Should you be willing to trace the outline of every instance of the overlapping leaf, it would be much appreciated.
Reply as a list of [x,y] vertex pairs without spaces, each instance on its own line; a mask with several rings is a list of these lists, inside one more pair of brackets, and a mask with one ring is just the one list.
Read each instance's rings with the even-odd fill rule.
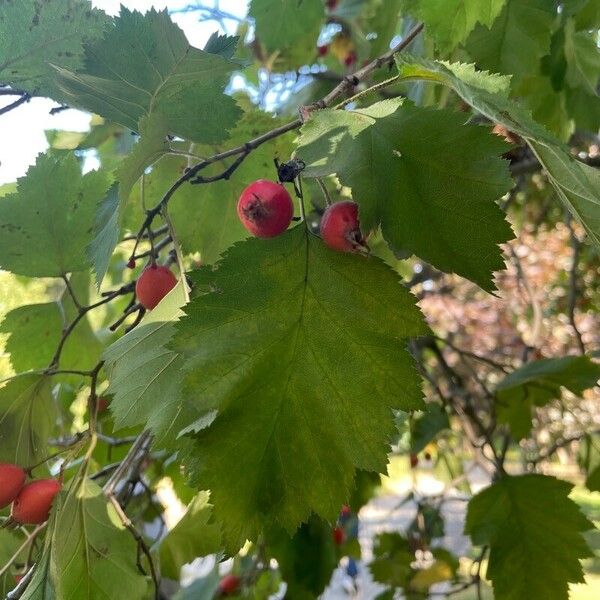
[[55,72],[51,65],[57,65],[76,72],[82,65],[84,53],[83,46],[84,42],[92,42],[101,37],[110,20],[103,12],[92,7],[88,0],[46,0],[42,2],[34,0],[20,0],[0,2],[0,81],[20,90],[25,90],[32,94],[61,98],[55,83]]
[[63,600],[91,600],[121,598],[140,600],[147,598],[148,582],[138,569],[136,562],[137,550],[134,538],[121,522],[114,508],[104,496],[100,487],[87,477],[75,481],[67,493],[56,501],[55,516],[50,525],[51,531],[49,574],[56,591],[56,598]]
[[520,439],[529,435],[531,428],[532,410],[534,406],[544,406],[553,399],[560,397],[562,386],[578,396],[585,390],[598,384],[600,380],[600,366],[584,356],[570,356],[561,358],[539,360],[530,363],[506,376],[498,385],[496,390],[497,412],[500,422],[509,423],[514,436]]
[[220,526],[211,520],[212,508],[209,502],[209,492],[201,491],[192,501],[183,517],[160,542],[159,547],[161,572],[163,576],[168,577],[174,580],[179,580],[180,571],[184,564],[190,563],[196,558],[219,552],[220,548],[221,535]]
[[[0,333],[10,334],[6,344],[6,349],[10,355],[11,363],[16,372],[47,368],[58,346],[63,330],[77,315],[77,309],[66,291],[60,302],[53,302],[20,306],[9,312],[0,325]],[[83,317],[65,342],[61,356],[61,367],[65,369],[78,369],[87,370],[93,367],[100,355],[102,346],[95,335],[87,318]],[[89,275],[82,272],[72,276],[70,283],[80,303],[86,304],[88,300]]]
[[292,538],[283,530],[277,530],[269,533],[267,537],[267,547],[270,555],[277,560],[283,578],[286,583],[289,596],[299,600],[310,600],[316,598],[322,593],[329,582],[332,574],[339,561],[331,534],[331,526],[328,522],[313,516],[297,530]]
[[70,105],[89,110],[138,132],[141,117],[165,119],[168,132],[197,142],[214,142],[222,140],[241,112],[233,99],[222,94],[230,74],[239,65],[221,54],[223,43],[212,47],[217,49],[217,54],[191,47],[184,34],[170,19],[167,11],[159,12],[151,10],[144,15],[122,8],[120,16],[103,40],[87,47],[85,69],[78,72],[62,68],[57,69],[57,80]]
[[406,339],[428,331],[410,294],[398,283],[396,275],[378,259],[331,252],[301,225],[274,240],[250,240],[232,247],[216,271],[204,267],[192,275],[198,295],[185,309],[187,316],[180,321],[170,347],[183,354],[185,375],[184,392],[213,422],[200,421],[195,427],[195,480],[211,490],[216,519],[223,524],[227,544],[231,549],[256,536],[266,523],[278,522],[291,532],[313,511],[331,519],[349,497],[356,467],[378,472],[385,468],[387,444],[395,429],[391,408],[408,410],[421,406],[419,382],[406,349]]
[[596,245],[600,247],[600,175],[597,170],[578,161],[550,134],[541,126],[531,118],[529,114],[501,93],[492,93],[489,84],[495,80],[493,75],[491,82],[482,83],[489,78],[481,72],[475,80],[472,76],[464,77],[465,71],[463,65],[449,64],[412,57],[402,57],[397,60],[401,76],[407,79],[419,79],[436,82],[453,88],[466,102],[493,122],[502,124],[509,130],[517,133],[526,140],[545,168],[551,182],[565,206],[579,219]]
[[506,6],[490,28],[480,25],[474,30],[467,42],[466,47],[474,61],[481,67],[491,71],[511,74],[518,77],[538,72],[540,59],[549,52],[553,20],[555,16],[555,5],[547,0],[507,0]]
[[312,48],[315,48],[318,35],[324,19],[324,5],[322,0],[271,0],[252,0],[250,4],[249,15],[255,19],[257,37],[266,47],[269,52],[292,47],[305,39],[313,40]]
[[574,21],[569,21],[565,27],[565,43],[564,48],[567,65],[566,80],[573,88],[581,87],[593,96],[597,95],[597,84],[600,77],[600,53],[596,41],[596,34],[585,31],[576,31]]
[[452,50],[460,43],[465,41],[478,22],[490,28],[501,11],[507,0],[403,0],[406,9],[425,23],[427,27],[427,32],[431,34],[442,52],[447,52]]
[[35,277],[57,277],[73,271],[84,270],[88,265],[85,249],[91,240],[94,217],[97,205],[104,196],[109,185],[108,176],[101,171],[92,171],[83,176],[76,158],[71,154],[59,157],[48,154],[38,156],[35,166],[30,167],[26,176],[19,179],[17,192],[3,196],[0,200],[0,267],[15,273]]
[[186,302],[183,286],[180,282],[142,321],[140,325],[107,348],[103,355],[110,385],[106,393],[114,395],[110,405],[117,428],[143,424],[154,432],[156,445],[172,443],[179,431],[198,416],[193,402],[184,403],[180,394],[181,370],[181,359],[176,353],[166,348],[166,344],[174,334],[174,322],[182,313],[180,307]]
[[25,466],[32,466],[48,456],[47,439],[52,433],[57,411],[51,392],[51,381],[49,377],[35,374],[25,374],[10,378],[0,389],[0,461],[16,463]]
[[473,280],[486,289],[492,289],[492,272],[504,267],[498,244],[511,238],[512,232],[495,201],[512,187],[507,164],[498,156],[507,148],[504,143],[481,127],[466,125],[464,116],[446,111],[418,108],[394,100],[380,102],[368,108],[354,111],[319,110],[303,127],[296,154],[307,163],[306,175],[318,176],[336,173],[343,184],[352,187],[353,197],[360,205],[361,224],[366,232],[380,225],[386,241],[397,250],[408,250],[443,270],[460,274]]
[[590,551],[581,533],[593,527],[568,496],[573,486],[566,482],[542,475],[533,474],[514,477],[506,476],[473,498],[469,504],[465,529],[475,545],[489,545],[490,551],[487,578],[492,580],[496,600],[568,600],[568,583],[583,582],[583,572],[579,560],[590,555]]

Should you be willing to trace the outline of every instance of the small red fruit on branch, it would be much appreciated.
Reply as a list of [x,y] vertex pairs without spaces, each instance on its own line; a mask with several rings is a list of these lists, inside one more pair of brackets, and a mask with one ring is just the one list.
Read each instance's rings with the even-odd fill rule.
[[103,413],[108,408],[109,404],[109,399],[105,397],[102,396],[97,398],[97,409],[98,413]]
[[134,258],[132,257],[128,260],[127,264],[127,268],[132,269],[134,269],[136,265],[136,262]]
[[333,249],[345,252],[353,252],[367,248],[366,244],[361,232],[358,216],[358,206],[355,202],[349,201],[341,201],[333,204],[326,209],[321,221],[320,229],[322,238],[327,245]]
[[332,531],[332,535],[334,543],[337,545],[341,545],[345,542],[346,536],[343,528],[339,527],[334,527]]
[[357,56],[356,52],[352,51],[345,56],[344,61],[345,66],[349,67],[355,64],[357,60]]
[[26,474],[24,470],[17,465],[8,463],[0,463],[0,509],[4,508],[10,504],[17,496],[23,487],[26,479]]
[[24,486],[12,504],[11,515],[12,520],[20,524],[40,524],[44,522],[48,519],[53,500],[59,492],[61,488],[61,483],[54,479],[43,479],[41,480],[36,480]]
[[152,264],[143,271],[136,283],[136,295],[141,305],[148,310],[152,310],[177,283],[177,279],[168,267]]
[[241,580],[239,577],[232,574],[228,574],[221,579],[219,583],[219,590],[222,595],[227,595],[235,593],[238,589],[240,585]]
[[260,238],[270,238],[279,235],[285,231],[291,223],[294,209],[291,197],[282,184],[266,180],[258,180],[245,188],[239,199],[237,207],[238,216],[246,229],[253,235]]

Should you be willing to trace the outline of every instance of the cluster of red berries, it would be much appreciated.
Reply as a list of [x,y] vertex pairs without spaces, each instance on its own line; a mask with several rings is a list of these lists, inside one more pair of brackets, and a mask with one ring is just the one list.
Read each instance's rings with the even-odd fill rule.
[[[271,238],[282,234],[289,226],[292,220],[294,207],[291,196],[282,184],[266,180],[258,180],[247,187],[241,194],[237,207],[238,216],[246,229],[253,235],[260,238]],[[346,252],[352,252],[365,248],[365,242],[361,232],[358,216],[358,205],[350,200],[332,204],[326,210],[322,218],[320,229],[323,240],[328,246],[336,250]]]
[[40,479],[25,483],[27,474],[24,469],[17,465],[8,463],[0,463],[0,510],[11,504],[11,522],[23,525],[44,523],[48,519],[53,500],[61,488],[60,482],[54,479]]
[[[239,199],[237,207],[238,215],[244,227],[254,236],[260,238],[270,238],[278,236],[287,230],[293,218],[294,208],[291,196],[282,184],[266,180],[257,180],[244,189]],[[321,221],[321,235],[325,243],[333,249],[344,252],[354,252],[365,248],[365,241],[361,233],[358,215],[358,205],[350,201],[341,201],[333,204],[326,209]],[[176,286],[177,278],[167,266],[160,266],[154,263],[146,267],[137,280],[135,290],[138,301],[147,310],[153,310],[165,296]],[[129,261],[128,266],[135,266],[135,262]]]

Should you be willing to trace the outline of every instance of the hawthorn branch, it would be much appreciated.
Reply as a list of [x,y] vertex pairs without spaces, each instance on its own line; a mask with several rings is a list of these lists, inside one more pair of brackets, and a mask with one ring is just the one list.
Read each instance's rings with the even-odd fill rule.
[[[130,532],[136,541],[139,548],[146,557],[155,589],[155,599],[158,600],[160,596],[160,579],[149,548],[145,541],[123,509],[118,499],[117,487],[121,480],[130,481],[135,473],[139,472],[150,447],[151,441],[151,433],[146,430],[139,435],[129,450],[125,458],[115,469],[103,488],[103,492],[114,508],[123,524]],[[138,569],[145,574],[144,569],[138,560]]]
[[[263,144],[284,134],[299,128],[313,111],[329,107],[340,97],[350,92],[376,70],[386,65],[391,65],[396,54],[406,48],[423,30],[425,24],[421,23],[414,27],[408,35],[392,48],[351,75],[345,77],[324,98],[309,106],[299,108],[300,117],[286,124],[271,130],[239,146],[216,154],[188,168],[182,176],[173,183],[156,206],[146,211],[146,216],[136,237],[136,242],[133,253],[135,253],[137,245],[150,228],[154,220],[167,204],[170,199],[181,186],[188,182],[195,184],[202,184],[229,179],[249,154]],[[238,158],[222,172],[212,176],[205,177],[198,175],[201,171],[213,164],[234,156]]]
[[593,430],[579,433],[569,437],[562,438],[554,443],[545,450],[539,453],[538,456],[527,461],[530,466],[534,467],[536,466],[541,462],[549,458],[558,450],[580,440],[589,435],[591,436],[600,434],[600,428],[598,428]]

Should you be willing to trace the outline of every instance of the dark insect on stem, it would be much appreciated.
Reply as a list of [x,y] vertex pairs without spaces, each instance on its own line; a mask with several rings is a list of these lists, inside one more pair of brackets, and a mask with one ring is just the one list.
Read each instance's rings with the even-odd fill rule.
[[279,162],[278,158],[274,158],[274,163],[277,170],[278,178],[280,183],[286,182],[290,183],[294,181],[306,167],[305,162],[301,159],[297,158],[293,158],[286,162],[282,163]]

